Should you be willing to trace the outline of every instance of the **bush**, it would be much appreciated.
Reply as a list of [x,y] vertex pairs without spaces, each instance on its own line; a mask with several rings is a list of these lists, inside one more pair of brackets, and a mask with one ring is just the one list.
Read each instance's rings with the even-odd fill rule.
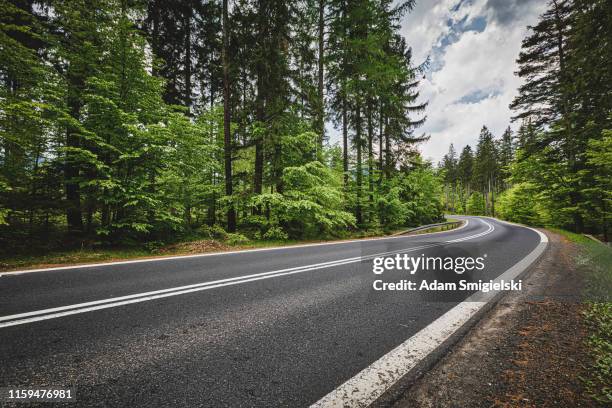
[[155,241],[150,241],[144,244],[145,249],[150,252],[154,253],[155,252],[164,246],[166,244],[162,241],[157,240]]
[[227,244],[232,245],[241,245],[250,242],[250,241],[247,237],[242,234],[238,233],[226,233],[227,237],[226,240]]
[[271,227],[263,236],[262,238],[266,240],[286,240],[288,239],[288,235],[281,227],[275,226],[276,227]]
[[475,192],[470,195],[466,205],[467,213],[471,215],[485,215],[485,203],[484,198],[482,194],[477,192]]
[[219,225],[216,224],[212,226],[206,225],[200,226],[197,230],[198,237],[202,238],[213,239],[224,241],[228,238],[228,233]]
[[542,218],[538,209],[537,192],[532,184],[528,183],[520,183],[513,186],[501,194],[498,200],[498,204],[497,211],[500,217],[509,221],[531,225],[542,225]]
[[229,239],[229,234],[219,225],[214,225],[211,229],[211,238],[224,241]]
[[345,201],[340,178],[320,162],[310,162],[302,166],[292,167],[285,167],[283,174],[284,193],[269,193],[257,195],[251,199],[250,206],[254,208],[264,208],[269,211],[271,223],[275,225],[283,225],[284,230],[291,236],[297,238],[333,235],[342,230],[354,226],[356,217],[344,210]]

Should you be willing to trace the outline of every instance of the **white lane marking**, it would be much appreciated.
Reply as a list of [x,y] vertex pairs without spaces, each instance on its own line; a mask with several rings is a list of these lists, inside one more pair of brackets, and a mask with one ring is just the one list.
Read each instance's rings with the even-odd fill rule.
[[311,408],[348,407],[367,407],[413,368],[424,358],[432,352],[455,332],[460,326],[465,324],[486,302],[463,302],[453,308],[422,330],[372,364],[312,405]]
[[[449,241],[445,241],[440,243],[421,246],[350,258],[309,265],[229,278],[172,288],[123,296],[64,306],[39,310],[0,317],[0,328],[29,323],[98,310],[173,296],[227,286],[235,285],[270,278],[289,275],[353,263],[360,262],[378,257],[411,252],[424,249],[446,245]],[[473,237],[481,237],[482,233],[473,235]]]
[[535,232],[540,236],[541,242],[549,242],[548,238],[545,234],[538,230],[534,228],[529,227],[525,225],[508,221],[498,219],[491,217],[486,217],[484,218],[489,218],[501,223],[517,226],[529,229]]
[[79,265],[65,266],[9,271],[0,273],[0,277],[5,276],[14,276],[36,272],[40,272],[77,269],[116,265],[174,260],[214,256],[232,255],[256,252],[281,250],[285,249],[302,248],[329,245],[335,245],[364,242],[414,238],[429,235],[445,233],[453,233],[467,227],[469,220],[465,219],[463,225],[458,228],[452,230],[435,232],[408,236],[402,236],[384,237],[337,241],[307,244],[294,245],[266,248],[262,248],[199,254],[169,256],[165,257],[141,259],[85,264]]
[[[349,407],[366,407],[373,403],[426,357],[440,346],[473,317],[490,301],[496,297],[499,292],[491,291],[486,293],[482,292],[475,293],[440,317],[404,342],[312,405],[311,408]],[[496,282],[503,280],[507,281],[518,277],[541,255],[546,248],[548,240],[544,234],[532,228],[521,226],[535,231],[540,237],[540,242],[533,251],[494,280]]]
[[451,243],[464,241],[466,240],[475,238],[486,235],[493,231],[494,229],[493,225],[481,219],[479,219],[481,222],[485,224],[489,228],[487,230],[479,234],[477,234],[473,236],[461,238],[456,239],[448,241],[447,242]]
[[231,282],[236,282],[251,281],[252,278],[282,276],[291,273],[297,273],[316,269],[320,269],[367,260],[379,256],[384,256],[397,253],[409,252],[432,247],[444,245],[440,243],[380,253],[362,257],[356,257],[296,267],[229,278],[165,289],[117,297],[82,303],[59,307],[23,313],[0,317],[0,321],[12,320],[24,317],[40,315],[66,310],[82,308],[108,303],[119,302],[130,299],[141,298],[148,298],[155,295],[166,293],[179,294],[186,290],[212,286],[219,287],[220,284]]

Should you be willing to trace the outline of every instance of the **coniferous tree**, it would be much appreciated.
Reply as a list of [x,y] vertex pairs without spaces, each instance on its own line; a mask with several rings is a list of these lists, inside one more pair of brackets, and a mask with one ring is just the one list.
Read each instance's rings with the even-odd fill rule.
[[484,198],[485,206],[485,213],[495,216],[495,192],[499,170],[498,153],[495,145],[493,136],[486,126],[483,126],[480,133],[477,146],[474,160],[473,179],[474,183],[482,194]]
[[510,176],[510,171],[509,167],[514,158],[514,147],[512,130],[509,126],[501,136],[501,139],[498,144],[499,148],[498,150],[499,154],[499,187],[502,191],[508,188],[508,179]]
[[444,180],[446,187],[446,202],[450,204],[448,210],[455,212],[455,200],[458,177],[458,166],[457,155],[453,144],[451,142],[448,153],[443,158],[441,167],[444,169]]
[[519,95],[512,101],[511,108],[518,111],[515,119],[529,118],[537,129],[544,125],[550,125],[563,116],[564,120],[569,120],[569,90],[571,78],[568,72],[567,61],[567,41],[570,30],[570,18],[571,12],[569,0],[550,0],[549,8],[540,18],[538,24],[530,28],[530,35],[525,38],[522,43],[522,49],[517,60],[519,67],[517,75],[525,80],[525,84],[519,88]]
[[[231,201],[233,198],[232,161],[231,113],[230,112],[230,81],[229,76],[230,66],[228,53],[229,39],[229,33],[228,0],[222,0],[222,29],[223,31],[222,38],[223,90],[223,109],[224,115],[223,119],[224,149],[225,194]],[[229,232],[234,232],[236,227],[236,215],[233,203],[230,202],[227,212],[227,228]]]
[[462,208],[465,212],[467,200],[470,196],[472,191],[473,165],[473,153],[470,145],[466,145],[462,150],[457,165],[457,175],[460,186],[460,201],[462,205]]

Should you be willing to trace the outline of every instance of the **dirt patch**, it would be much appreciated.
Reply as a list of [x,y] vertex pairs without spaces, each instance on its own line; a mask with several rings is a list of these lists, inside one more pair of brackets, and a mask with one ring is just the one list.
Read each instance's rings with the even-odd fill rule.
[[590,407],[598,406],[585,395],[581,379],[585,374],[589,358],[584,348],[586,331],[581,314],[580,294],[583,284],[582,276],[574,263],[577,248],[565,238],[553,233],[547,233],[551,244],[524,281],[524,290],[519,293],[511,292],[429,371],[409,388],[396,403],[395,407]]
[[193,254],[220,251],[225,251],[231,249],[231,247],[216,240],[199,240],[197,241],[178,243],[166,246],[155,251],[156,254],[174,254],[178,253],[185,254]]

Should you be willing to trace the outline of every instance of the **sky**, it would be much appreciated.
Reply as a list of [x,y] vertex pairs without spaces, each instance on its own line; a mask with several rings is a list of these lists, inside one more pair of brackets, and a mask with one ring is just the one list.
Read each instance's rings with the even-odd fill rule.
[[[423,156],[437,164],[448,149],[451,142],[459,152],[467,143],[475,146],[481,128],[484,124],[498,137],[509,124],[512,113],[508,107],[522,81],[513,74],[517,69],[515,61],[519,53],[521,42],[527,32],[527,26],[535,24],[546,5],[546,0],[417,0],[417,5],[411,13],[404,17],[401,31],[412,49],[416,65],[430,56],[430,66],[420,85],[421,99],[428,102],[426,123],[414,133],[431,135],[430,140],[419,146]],[[511,124],[514,130],[519,124]]]
[[[536,24],[539,16],[546,8],[547,0],[417,0],[415,8],[403,18],[401,32],[406,38],[413,51],[413,61],[417,66],[429,57],[430,65],[420,84],[420,102],[427,101],[428,105],[425,113],[427,120],[423,126],[415,130],[415,135],[425,134],[430,136],[429,141],[422,143],[419,148],[425,158],[438,164],[452,142],[458,154],[467,143],[475,147],[480,130],[485,124],[497,137],[510,125],[516,131],[518,123],[510,124],[512,114],[508,107],[522,82],[514,73],[517,69],[515,61],[518,56],[522,40],[527,33],[527,26]],[[329,123],[326,127],[332,143],[340,142],[340,132]]]

